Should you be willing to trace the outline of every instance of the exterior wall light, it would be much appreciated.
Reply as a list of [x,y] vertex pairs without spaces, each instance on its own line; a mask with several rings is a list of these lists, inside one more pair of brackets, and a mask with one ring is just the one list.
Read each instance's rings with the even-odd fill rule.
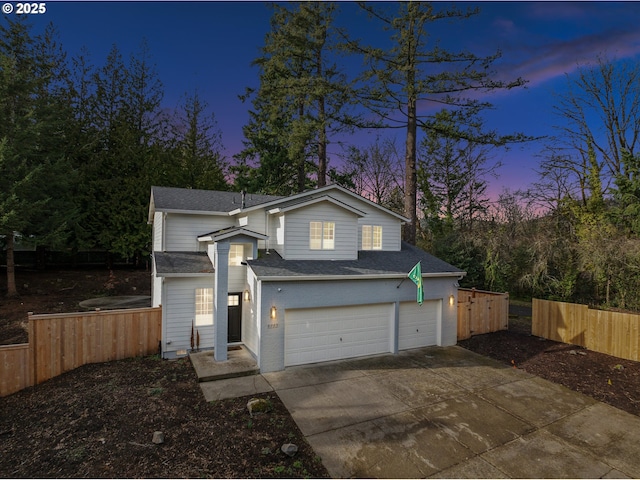
[[272,306],[270,310],[270,318],[272,319],[276,319],[277,317],[277,308],[274,306]]
[[454,295],[450,295],[449,298],[449,305],[452,306],[454,305],[455,299]]
[[250,292],[248,289],[244,291],[244,301],[250,301]]

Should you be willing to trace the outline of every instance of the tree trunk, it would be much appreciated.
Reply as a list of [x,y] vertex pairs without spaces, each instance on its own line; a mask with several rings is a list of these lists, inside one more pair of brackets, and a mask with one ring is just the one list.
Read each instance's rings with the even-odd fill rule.
[[413,245],[416,245],[417,209],[417,181],[416,158],[417,127],[416,114],[416,102],[414,98],[410,98],[408,104],[408,113],[405,162],[405,180],[404,213],[406,217],[410,218],[410,223],[406,224],[404,231],[404,240]]
[[325,112],[324,98],[319,99],[319,116],[321,121],[321,125],[319,134],[318,157],[318,163],[317,186],[322,187],[326,185],[327,161],[327,147],[326,128],[324,124]]
[[5,236],[7,240],[6,256],[7,264],[7,297],[17,297],[18,295],[15,278],[15,270],[14,247],[14,239],[13,232],[11,232]]
[[[298,192],[302,193],[305,189],[306,183],[305,160],[305,147],[300,147],[299,155],[297,163],[297,174]],[[302,119],[304,118],[304,105],[300,102],[299,109],[299,118]]]
[[[323,92],[318,99],[318,115],[320,123],[318,153],[318,163],[317,186],[322,187],[326,185],[327,161],[327,142],[325,120],[325,98]],[[322,50],[318,49],[316,57],[317,72],[317,78],[321,79],[323,74],[322,67]]]

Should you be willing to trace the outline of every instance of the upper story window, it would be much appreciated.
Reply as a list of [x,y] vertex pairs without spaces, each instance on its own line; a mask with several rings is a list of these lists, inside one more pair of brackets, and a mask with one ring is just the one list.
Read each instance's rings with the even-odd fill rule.
[[382,226],[362,225],[362,250],[382,250]]
[[241,264],[244,260],[244,245],[240,244],[231,244],[229,251],[229,266],[241,266]]
[[310,224],[310,250],[331,250],[335,248],[335,222],[312,221]]

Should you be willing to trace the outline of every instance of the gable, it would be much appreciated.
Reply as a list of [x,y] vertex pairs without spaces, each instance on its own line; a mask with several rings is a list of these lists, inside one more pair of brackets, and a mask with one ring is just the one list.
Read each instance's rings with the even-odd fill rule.
[[381,214],[385,214],[395,218],[401,222],[410,222],[410,219],[407,218],[381,206],[345,188],[335,184],[331,184],[317,189],[310,190],[287,197],[276,198],[259,205],[248,207],[242,210],[238,209],[230,213],[234,214],[243,211],[249,211],[260,208],[271,209],[285,207],[298,201],[312,200],[324,196],[328,196],[349,206],[356,209],[361,210],[366,206],[370,207],[368,211],[377,211]]
[[[341,260],[357,258],[357,246],[358,230],[357,223],[358,215],[351,210],[329,201],[313,202],[313,203],[288,211],[284,213],[284,258],[289,259],[314,259]],[[310,234],[311,222],[316,222],[322,224],[331,223],[334,228],[334,236],[332,248],[325,248],[311,249],[310,244]]]

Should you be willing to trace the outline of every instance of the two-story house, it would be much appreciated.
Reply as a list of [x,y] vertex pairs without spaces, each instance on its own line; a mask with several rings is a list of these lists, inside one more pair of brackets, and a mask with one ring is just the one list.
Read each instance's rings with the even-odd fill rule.
[[[213,349],[216,361],[226,361],[228,345],[241,344],[253,354],[262,372],[281,370],[288,366],[390,352],[430,345],[454,345],[457,339],[457,282],[464,272],[401,240],[401,226],[409,220],[335,184],[286,197],[160,187],[152,187],[148,221],[153,224],[153,260],[152,305],[163,307],[162,353],[165,358],[188,355],[194,337],[200,349]],[[425,300],[421,305],[416,302],[416,286],[406,275],[419,261],[421,265]]]

